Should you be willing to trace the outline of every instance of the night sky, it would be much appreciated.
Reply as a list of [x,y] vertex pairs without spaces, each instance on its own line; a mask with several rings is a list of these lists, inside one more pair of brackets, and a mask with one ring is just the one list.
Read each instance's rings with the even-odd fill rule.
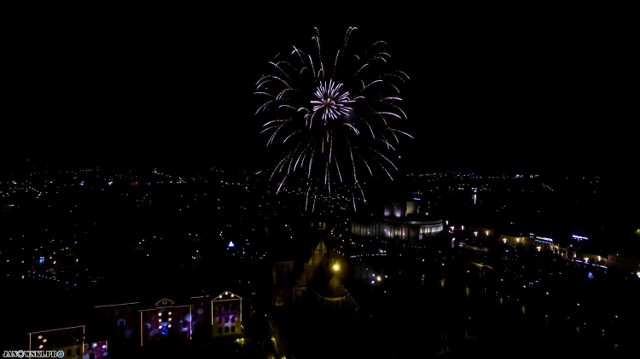
[[359,26],[358,42],[388,41],[395,67],[406,71],[413,79],[404,92],[409,129],[416,137],[402,148],[406,168],[567,171],[576,172],[630,171],[637,159],[637,133],[631,130],[638,117],[634,93],[638,83],[636,44],[631,24],[617,13],[592,9],[561,9],[534,11],[530,9],[424,9],[371,9],[367,16],[343,14],[331,9],[315,12],[299,8],[274,16],[247,16],[239,9],[229,12],[195,11],[119,12],[88,11],[84,13],[32,9],[11,14],[3,39],[3,112],[0,166],[11,166],[28,158],[39,163],[148,165],[177,164],[198,166],[211,164],[260,166],[263,162],[265,138],[258,135],[260,123],[253,115],[259,100],[253,94],[255,82],[277,52],[287,51],[294,45],[309,48],[314,26],[319,26],[326,50],[333,52],[349,25]]

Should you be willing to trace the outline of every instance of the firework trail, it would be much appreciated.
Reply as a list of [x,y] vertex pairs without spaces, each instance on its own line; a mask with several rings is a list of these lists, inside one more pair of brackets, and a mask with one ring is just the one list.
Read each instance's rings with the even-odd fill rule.
[[267,136],[267,146],[280,151],[281,157],[271,172],[271,179],[278,184],[278,192],[286,189],[306,192],[307,206],[319,196],[348,196],[355,208],[357,201],[365,200],[364,187],[367,179],[380,174],[392,179],[397,168],[394,162],[395,153],[401,137],[412,137],[394,125],[408,118],[401,107],[402,99],[399,87],[409,79],[405,72],[391,69],[389,53],[385,51],[386,43],[379,40],[360,52],[351,41],[357,27],[348,27],[341,48],[330,58],[325,59],[318,29],[312,38],[311,50],[307,52],[295,46],[285,56],[277,55],[269,64],[270,71],[257,80],[255,91],[263,100],[255,114],[266,118],[261,132]]

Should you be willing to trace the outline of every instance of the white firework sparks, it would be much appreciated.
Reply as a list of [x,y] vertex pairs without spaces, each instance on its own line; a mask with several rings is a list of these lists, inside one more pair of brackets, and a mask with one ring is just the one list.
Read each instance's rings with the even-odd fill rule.
[[320,82],[314,94],[316,99],[310,101],[313,107],[312,112],[322,111],[322,118],[324,121],[331,120],[335,120],[341,117],[348,117],[352,109],[349,104],[353,102],[349,97],[349,91],[341,93],[340,90],[343,85],[344,84],[336,83],[331,78],[328,82],[324,81]]
[[341,189],[340,195],[347,193],[355,206],[356,200],[364,200],[364,181],[379,172],[392,179],[392,175],[397,169],[393,161],[401,136],[412,137],[395,126],[397,122],[408,118],[401,107],[400,85],[407,81],[408,77],[404,72],[392,70],[390,65],[391,55],[383,49],[387,45],[382,41],[376,42],[361,52],[354,48],[350,41],[356,27],[349,27],[341,47],[335,54],[329,67],[325,67],[318,28],[312,38],[313,49],[308,53],[295,46],[287,56],[278,56],[269,63],[273,71],[257,80],[255,93],[264,98],[256,113],[267,118],[261,132],[268,135],[267,146],[282,150],[283,156],[272,169],[271,178],[278,183],[278,192],[284,189],[301,190],[307,193],[307,200],[322,195],[335,193],[335,188]]

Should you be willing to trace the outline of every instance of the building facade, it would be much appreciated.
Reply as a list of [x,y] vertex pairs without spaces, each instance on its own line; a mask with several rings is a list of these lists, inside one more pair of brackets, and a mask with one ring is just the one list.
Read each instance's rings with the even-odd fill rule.
[[432,219],[427,212],[421,212],[419,202],[415,200],[411,200],[404,203],[393,202],[386,205],[384,211],[384,217],[380,220],[353,221],[351,225],[351,231],[354,236],[400,240],[414,242],[421,241],[429,237],[434,236],[443,231],[445,222],[441,219]]
[[211,301],[212,325],[212,337],[235,336],[242,336],[242,298],[226,290]]
[[115,351],[128,352],[137,347],[141,347],[167,341],[172,342],[187,342],[192,341],[205,342],[213,338],[228,336],[243,336],[242,323],[242,298],[234,293],[227,290],[212,298],[208,295],[192,297],[186,302],[178,303],[168,298],[163,298],[155,302],[153,306],[147,307],[138,302],[94,306],[96,317],[91,327],[92,339],[107,342]]

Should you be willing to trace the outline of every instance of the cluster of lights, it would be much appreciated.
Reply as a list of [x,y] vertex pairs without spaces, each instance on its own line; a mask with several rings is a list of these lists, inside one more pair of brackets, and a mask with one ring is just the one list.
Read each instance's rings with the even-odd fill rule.
[[383,275],[375,274],[375,273],[371,275],[372,281],[371,279],[371,284],[378,284],[382,282],[384,280],[382,279],[387,279],[388,277],[387,275],[381,276]]
[[42,335],[38,335],[38,340],[42,343],[38,345],[38,349],[43,349],[45,344],[47,343],[48,339],[43,337]]
[[164,321],[163,320],[162,315],[163,317],[163,312],[159,312],[158,316],[159,316],[158,320],[159,324],[158,329],[161,330],[165,327],[170,329],[172,326],[171,321],[172,323],[172,313],[170,310],[167,314],[167,318],[166,322]]
[[[94,349],[98,347],[98,343],[94,343],[96,342],[92,343],[92,348],[94,348]],[[107,345],[106,344],[102,344],[101,347],[101,349],[107,349]]]

